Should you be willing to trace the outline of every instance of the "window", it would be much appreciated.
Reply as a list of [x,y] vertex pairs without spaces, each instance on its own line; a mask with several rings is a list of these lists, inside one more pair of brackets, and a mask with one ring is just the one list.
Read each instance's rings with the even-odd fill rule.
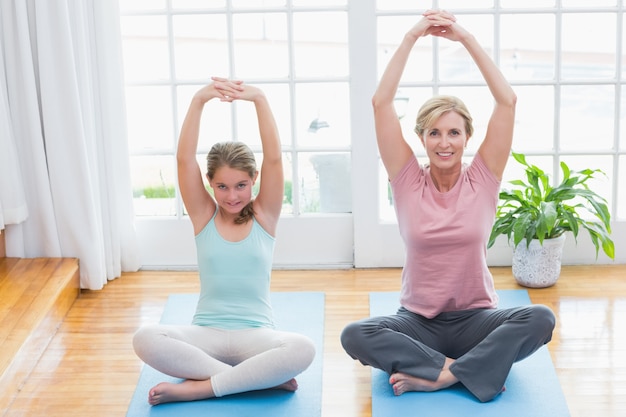
[[[175,0],[155,1],[120,1],[123,44],[127,87],[127,105],[135,210],[137,216],[184,216],[184,209],[176,191],[175,154],[178,133],[192,95],[213,76],[225,76],[256,84],[264,89],[273,108],[281,136],[285,165],[285,193],[283,214],[297,216],[320,212],[351,213],[350,156],[350,126],[347,1],[212,1]],[[251,146],[260,162],[261,146],[253,107],[240,102],[229,105],[210,102],[205,112],[201,127],[198,159],[201,163],[212,144],[220,140],[241,140]]]
[[[415,23],[424,8],[450,9],[472,31],[511,82],[519,97],[513,150],[527,154],[529,160],[554,175],[560,175],[559,162],[564,160],[573,168],[601,168],[608,177],[593,184],[608,200],[613,219],[622,228],[626,215],[626,70],[624,6],[616,0],[585,1],[581,0],[437,0],[418,4],[411,0],[119,0],[127,87],[127,108],[132,171],[138,230],[144,243],[144,265],[192,265],[194,250],[183,205],[177,193],[175,162],[176,141],[191,95],[213,75],[224,75],[262,86],[271,102],[280,131],[285,167],[285,196],[274,264],[303,267],[323,265],[369,267],[402,265],[403,246],[399,237],[387,179],[377,154],[370,98],[388,61],[409,27]],[[456,94],[466,102],[476,121],[474,139],[469,142],[467,158],[476,152],[492,108],[492,99],[475,65],[462,48],[441,39],[428,38],[419,41],[407,65],[395,102],[404,132],[419,158],[426,156],[412,128],[418,107],[434,93]],[[252,107],[239,102],[229,106],[217,102],[204,114],[198,158],[202,164],[212,142],[228,139],[243,140],[260,156],[261,150]],[[508,163],[503,184],[518,175],[516,163]],[[175,249],[158,238],[165,235],[178,242]],[[509,252],[502,252],[504,258],[494,264],[510,263]],[[164,260],[174,252],[177,260]]]

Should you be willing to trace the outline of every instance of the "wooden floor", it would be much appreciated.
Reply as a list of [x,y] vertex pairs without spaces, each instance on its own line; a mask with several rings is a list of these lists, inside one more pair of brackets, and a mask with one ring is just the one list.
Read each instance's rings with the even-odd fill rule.
[[41,357],[79,294],[79,265],[77,259],[67,258],[35,258],[25,259],[0,257],[0,410],[5,410],[11,403],[15,396],[36,366],[37,359]]
[[[158,321],[169,293],[198,291],[197,275],[192,272],[156,272],[146,271],[126,275],[108,284],[102,291],[83,291],[22,389],[3,415],[14,417],[73,417],[124,417],[135,388],[141,366],[131,347],[132,335],[139,326]],[[528,290],[533,302],[547,304],[556,312],[558,321],[553,340],[549,346],[572,417],[626,417],[626,265],[620,266],[564,267],[558,284],[550,289]],[[371,417],[370,370],[351,360],[339,345],[339,334],[345,324],[368,315],[368,292],[373,291],[390,291],[399,289],[399,269],[380,270],[298,271],[275,271],[273,279],[273,291],[325,291],[326,298],[325,344],[324,348],[323,417]],[[493,268],[498,289],[519,288],[510,275],[510,268]]]

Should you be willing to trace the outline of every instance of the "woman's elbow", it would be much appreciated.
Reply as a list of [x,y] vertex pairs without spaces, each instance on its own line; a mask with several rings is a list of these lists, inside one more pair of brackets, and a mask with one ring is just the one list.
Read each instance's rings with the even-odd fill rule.
[[372,96],[371,103],[375,114],[380,108],[382,108],[388,106],[392,104],[389,100],[377,93],[376,93]]

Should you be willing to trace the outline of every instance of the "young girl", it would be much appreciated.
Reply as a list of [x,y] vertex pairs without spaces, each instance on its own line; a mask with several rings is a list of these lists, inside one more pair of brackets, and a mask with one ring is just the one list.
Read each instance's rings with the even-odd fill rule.
[[[198,91],[193,97],[181,130],[177,153],[178,176],[180,191],[194,229],[201,286],[199,302],[191,325],[153,325],[138,329],[133,341],[135,352],[144,362],[161,372],[185,380],[178,384],[162,382],[150,390],[148,401],[153,405],[167,402],[198,400],[255,390],[274,388],[295,391],[298,386],[294,377],[311,365],[316,349],[310,339],[302,335],[275,330],[270,302],[270,281],[276,228],[283,201],[283,175],[280,142],[276,125],[268,102],[262,90],[242,82],[213,77],[211,83]],[[212,98],[228,103],[238,100],[249,101],[255,104],[263,152],[259,194],[253,199],[252,190],[258,175],[254,156],[250,148],[241,142],[231,141],[214,144],[207,157],[207,176],[214,198],[206,190],[196,158],[200,121],[204,106]]]

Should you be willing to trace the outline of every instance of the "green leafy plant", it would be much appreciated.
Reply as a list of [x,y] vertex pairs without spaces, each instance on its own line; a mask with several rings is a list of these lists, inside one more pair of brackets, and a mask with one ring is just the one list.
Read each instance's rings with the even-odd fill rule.
[[586,229],[596,249],[596,258],[601,247],[606,255],[614,260],[614,243],[611,238],[610,215],[605,199],[589,189],[587,181],[594,178],[599,174],[604,174],[600,169],[585,169],[581,171],[571,171],[565,162],[561,162],[562,180],[557,186],[552,186],[548,175],[538,167],[527,162],[524,154],[512,152],[514,159],[525,167],[526,180],[509,181],[516,188],[501,190],[494,224],[489,238],[488,247],[492,246],[499,235],[505,235],[516,246],[525,239],[528,246],[533,239],[538,239],[542,245],[545,239],[555,238],[570,230],[576,239],[580,229]]

